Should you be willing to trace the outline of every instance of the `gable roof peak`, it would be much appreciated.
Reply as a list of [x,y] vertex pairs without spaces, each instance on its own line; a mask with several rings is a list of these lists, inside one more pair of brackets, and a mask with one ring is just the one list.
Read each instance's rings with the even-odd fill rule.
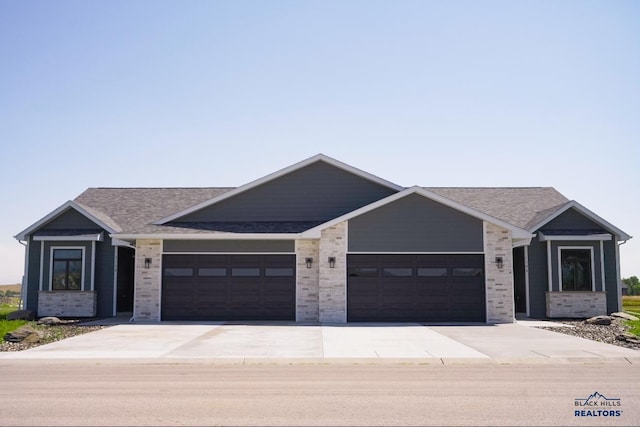
[[178,212],[154,222],[155,225],[162,225],[199,210],[232,197],[249,190],[318,162],[323,162],[380,185],[394,190],[398,192],[404,190],[405,188],[391,182],[332,158],[324,154],[320,153],[311,157],[272,173],[227,192],[186,209]]

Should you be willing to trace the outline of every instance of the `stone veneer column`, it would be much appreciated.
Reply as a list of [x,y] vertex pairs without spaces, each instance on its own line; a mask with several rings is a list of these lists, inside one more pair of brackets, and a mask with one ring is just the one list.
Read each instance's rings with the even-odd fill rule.
[[[296,322],[319,322],[319,305],[318,301],[319,285],[319,240],[296,240],[295,244],[296,260]],[[312,268],[306,268],[306,258],[313,258]]]
[[[485,262],[487,318],[487,323],[514,323],[514,284],[513,277],[512,240],[510,231],[488,222],[484,222],[484,242]],[[495,261],[496,257],[502,257],[503,261],[503,268],[497,268]]]
[[[160,305],[161,287],[161,274],[162,240],[137,240],[136,245],[135,268],[134,314],[134,321],[161,321]],[[151,263],[150,268],[145,268],[145,258],[151,258]]]
[[[325,323],[346,323],[347,317],[346,297],[347,263],[346,257],[347,249],[347,223],[343,222],[334,226],[328,228],[322,231],[319,246],[319,321]],[[335,257],[336,261],[334,268],[329,268],[328,257]]]

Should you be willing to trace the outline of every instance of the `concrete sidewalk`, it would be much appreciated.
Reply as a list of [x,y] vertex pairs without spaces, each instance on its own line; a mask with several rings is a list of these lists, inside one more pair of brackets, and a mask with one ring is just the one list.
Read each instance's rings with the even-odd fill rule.
[[617,362],[640,364],[640,351],[605,344],[520,324],[484,325],[442,325],[428,326],[415,324],[302,325],[290,323],[254,324],[211,323],[122,324],[20,352],[0,353],[0,359],[105,359],[170,361],[185,360],[218,363],[245,363],[249,361],[298,361],[309,360],[329,362],[360,359],[371,362],[379,361],[402,360],[417,363],[561,363],[569,362],[604,363]]

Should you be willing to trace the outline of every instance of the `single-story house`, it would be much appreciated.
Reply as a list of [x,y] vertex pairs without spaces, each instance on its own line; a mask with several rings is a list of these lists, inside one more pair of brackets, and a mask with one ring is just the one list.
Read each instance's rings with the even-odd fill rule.
[[119,312],[131,312],[134,321],[188,320],[280,320],[336,323],[370,321],[399,322],[513,322],[516,313],[536,318],[586,317],[620,310],[619,245],[632,237],[574,200],[569,200],[551,187],[459,188],[404,187],[320,154],[237,188],[90,188],[73,200],[65,203],[14,237],[26,245],[23,297],[26,308],[40,316],[91,317],[115,316]]

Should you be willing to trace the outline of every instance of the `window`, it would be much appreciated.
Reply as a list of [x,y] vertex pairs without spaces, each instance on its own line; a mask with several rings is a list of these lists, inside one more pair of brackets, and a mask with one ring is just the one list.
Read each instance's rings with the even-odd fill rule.
[[559,269],[560,281],[562,285],[562,291],[593,291],[593,279],[592,259],[593,255],[592,248],[566,248],[559,247]]
[[416,274],[420,277],[446,277],[447,275],[447,268],[443,267],[422,267],[417,269],[418,274]]
[[223,267],[219,267],[221,268],[199,268],[198,271],[198,276],[203,277],[225,277],[227,274],[227,269]]
[[165,268],[165,276],[168,277],[192,277],[193,275],[193,268]]
[[82,290],[83,266],[83,260],[84,248],[70,248],[58,249],[52,248],[52,270],[51,281],[52,283],[51,290]]
[[386,277],[409,277],[413,276],[413,269],[411,268],[384,268],[383,271],[383,276]]
[[355,267],[353,268],[349,268],[348,275],[351,277],[377,277],[378,273],[377,268]]
[[481,277],[482,275],[482,268],[464,268],[461,267],[457,268],[453,268],[453,276],[460,277]]
[[265,268],[265,276],[270,277],[290,277],[294,276],[294,269],[292,268],[277,268],[273,267],[275,268]]
[[239,277],[259,277],[260,275],[260,268],[232,268],[232,276]]

